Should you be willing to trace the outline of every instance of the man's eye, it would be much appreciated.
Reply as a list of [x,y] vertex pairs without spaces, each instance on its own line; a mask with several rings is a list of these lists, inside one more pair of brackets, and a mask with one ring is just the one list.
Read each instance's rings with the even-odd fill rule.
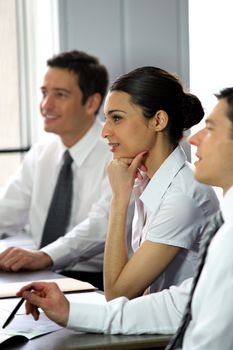
[[66,97],[69,95],[67,93],[63,92],[58,92],[57,95],[59,97]]
[[41,90],[41,93],[43,97],[46,97],[47,96],[47,92],[45,90]]

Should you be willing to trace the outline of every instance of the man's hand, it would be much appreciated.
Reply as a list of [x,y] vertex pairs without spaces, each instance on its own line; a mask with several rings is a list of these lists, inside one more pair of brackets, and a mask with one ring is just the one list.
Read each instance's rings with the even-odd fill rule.
[[34,270],[38,270],[45,269],[51,267],[53,263],[52,259],[48,255],[43,252],[34,250],[25,249],[14,247],[10,247],[0,254],[0,269],[6,271],[16,272],[22,269]]
[[68,301],[58,287],[56,283],[38,282],[33,282],[23,287],[17,294],[17,296],[25,298],[26,302],[26,314],[31,314],[35,320],[38,320],[40,312],[39,312],[38,308],[40,308],[44,311],[48,318],[52,320],[61,326],[65,327],[67,325],[69,314],[69,303]]

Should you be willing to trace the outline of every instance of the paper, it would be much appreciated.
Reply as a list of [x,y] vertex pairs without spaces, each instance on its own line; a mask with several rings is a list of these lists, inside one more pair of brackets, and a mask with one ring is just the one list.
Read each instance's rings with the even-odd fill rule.
[[[16,315],[9,325],[4,329],[1,328],[7,318],[12,310],[19,300],[19,298],[0,299],[0,344],[7,341],[9,339],[15,338],[16,341],[19,341],[19,337],[25,339],[29,340],[42,335],[52,332],[56,331],[62,328],[47,318],[47,316],[40,309],[40,316],[38,321],[35,321],[31,315],[25,315],[25,306],[23,305],[18,311]],[[67,299],[71,302],[84,303],[99,304],[106,303],[106,300],[104,294],[91,291],[93,292],[77,293],[70,293],[66,295]]]
[[[87,282],[85,282],[71,278],[66,277],[64,278],[49,279],[41,280],[39,281],[50,282],[55,282],[63,292],[81,291],[96,290],[94,286]],[[26,281],[24,282],[0,283],[0,298],[2,298],[15,297],[17,292],[24,286],[30,284],[28,283],[32,283],[30,281]]]
[[[20,315],[16,316],[8,326],[4,329],[0,328],[0,344],[14,337],[23,337],[29,340],[38,336],[56,331],[62,328],[47,318],[47,316],[42,312],[41,312],[39,320],[35,321],[31,315]],[[0,318],[0,326],[2,327],[3,322]]]
[[[7,318],[14,307],[18,302],[19,298],[10,298],[6,299],[0,299],[0,344],[7,341],[9,339],[15,338],[16,341],[19,341],[19,337],[23,339],[29,340],[42,335],[52,332],[56,331],[62,328],[53,322],[49,320],[42,310],[40,310],[40,316],[38,321],[35,321],[31,315],[25,315],[25,308],[24,303],[18,311],[16,315],[9,325],[4,329],[1,328]],[[98,304],[106,303],[106,300],[104,294],[92,291],[93,292],[77,293],[70,293],[66,295],[67,298],[70,302]]]
[[97,292],[86,292],[84,293],[70,293],[66,295],[66,298],[72,303],[80,303],[97,304],[101,304],[106,303],[106,299],[104,295],[104,294]]

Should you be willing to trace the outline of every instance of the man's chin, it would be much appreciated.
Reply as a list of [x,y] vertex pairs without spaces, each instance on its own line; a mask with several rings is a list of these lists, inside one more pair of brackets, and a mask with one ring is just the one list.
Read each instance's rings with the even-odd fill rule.
[[194,174],[195,179],[199,182],[206,185],[212,185],[211,180],[210,178],[201,173],[197,171],[195,171]]
[[48,133],[56,133],[56,130],[53,130],[55,129],[49,126],[45,125],[44,126],[44,131]]

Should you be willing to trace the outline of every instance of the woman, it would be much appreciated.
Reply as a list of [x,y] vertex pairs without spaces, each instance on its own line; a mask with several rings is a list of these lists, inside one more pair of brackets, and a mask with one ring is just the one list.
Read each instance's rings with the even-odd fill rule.
[[[192,276],[195,268],[197,253],[201,236],[208,218],[218,207],[218,201],[212,188],[199,183],[194,179],[191,167],[187,160],[180,144],[183,137],[183,132],[199,122],[204,117],[204,112],[200,102],[197,97],[189,93],[184,92],[182,85],[176,77],[161,69],[154,67],[142,67],[118,78],[112,85],[106,98],[104,110],[106,118],[102,133],[103,137],[107,138],[113,157],[108,169],[109,180],[112,188],[112,199],[107,240],[106,239],[104,262],[104,279],[105,293],[107,300],[123,295],[130,299],[139,296],[150,286],[150,292],[159,291],[172,285],[181,283],[185,279]],[[127,212],[132,191],[135,197],[135,213],[132,232],[132,246],[134,253],[129,258],[125,229],[127,217]]]

